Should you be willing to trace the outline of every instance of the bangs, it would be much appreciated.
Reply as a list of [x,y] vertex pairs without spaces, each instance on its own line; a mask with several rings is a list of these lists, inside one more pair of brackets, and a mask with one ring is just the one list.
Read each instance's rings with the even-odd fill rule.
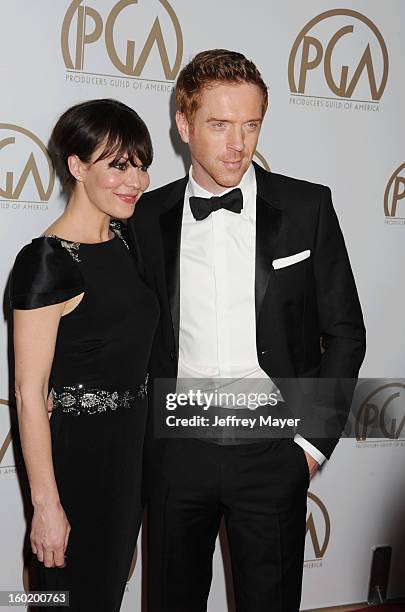
[[123,157],[128,157],[128,159],[133,166],[137,165],[136,159],[139,159],[142,164],[148,168],[151,164],[153,159],[153,148],[148,130],[141,118],[133,111],[130,113],[118,113],[114,116],[110,117],[106,124],[108,128],[103,139],[105,143],[103,151],[99,156],[96,161],[100,161],[114,155],[113,163],[117,162]]
[[137,159],[139,159],[144,166],[148,167],[151,165],[153,158],[152,143],[140,143],[133,139],[118,140],[109,134],[104,149],[94,163],[98,162],[111,156],[114,156],[111,164],[118,162],[122,157],[127,157],[130,162],[133,166],[137,165]]

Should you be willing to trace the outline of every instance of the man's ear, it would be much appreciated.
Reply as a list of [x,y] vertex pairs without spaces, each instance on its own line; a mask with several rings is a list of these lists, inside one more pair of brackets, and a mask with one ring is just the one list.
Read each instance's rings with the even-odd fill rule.
[[189,141],[189,132],[190,126],[188,121],[184,113],[177,111],[176,114],[176,122],[178,130],[179,133],[181,138],[184,143],[188,143]]

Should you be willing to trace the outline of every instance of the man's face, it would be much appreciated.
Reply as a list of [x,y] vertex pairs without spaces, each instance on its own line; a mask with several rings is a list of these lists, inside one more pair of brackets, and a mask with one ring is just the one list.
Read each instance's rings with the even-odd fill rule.
[[214,194],[219,194],[227,188],[237,186],[251,161],[256,148],[262,121],[262,93],[257,85],[248,83],[229,83],[225,84],[215,84],[211,87],[204,89],[199,107],[190,124],[182,113],[177,112],[176,119],[181,139],[189,145],[193,167],[193,178],[204,188]]

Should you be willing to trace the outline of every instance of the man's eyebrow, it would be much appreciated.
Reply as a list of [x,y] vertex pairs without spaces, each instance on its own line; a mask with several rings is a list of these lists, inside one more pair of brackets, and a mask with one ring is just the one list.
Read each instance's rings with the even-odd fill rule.
[[207,120],[207,122],[213,122],[211,121],[227,123],[231,121],[228,119],[212,117],[209,117]]
[[[214,117],[210,117],[205,121],[210,122],[217,122],[228,123],[232,123],[232,120],[228,119]],[[255,122],[262,122],[263,118],[261,117],[257,117],[259,118],[254,118],[246,120],[244,123]]]

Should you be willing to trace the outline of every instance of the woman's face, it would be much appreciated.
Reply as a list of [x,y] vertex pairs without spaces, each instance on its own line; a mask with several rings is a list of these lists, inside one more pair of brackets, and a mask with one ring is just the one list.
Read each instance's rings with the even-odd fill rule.
[[132,165],[127,156],[123,155],[119,160],[115,160],[115,155],[96,161],[105,147],[101,146],[95,150],[89,163],[85,164],[76,157],[78,165],[78,175],[73,169],[72,173],[77,177],[79,175],[79,180],[90,203],[103,212],[114,218],[125,219],[133,214],[136,203],[149,185],[150,180],[147,169],[138,158],[135,158],[136,167]]

